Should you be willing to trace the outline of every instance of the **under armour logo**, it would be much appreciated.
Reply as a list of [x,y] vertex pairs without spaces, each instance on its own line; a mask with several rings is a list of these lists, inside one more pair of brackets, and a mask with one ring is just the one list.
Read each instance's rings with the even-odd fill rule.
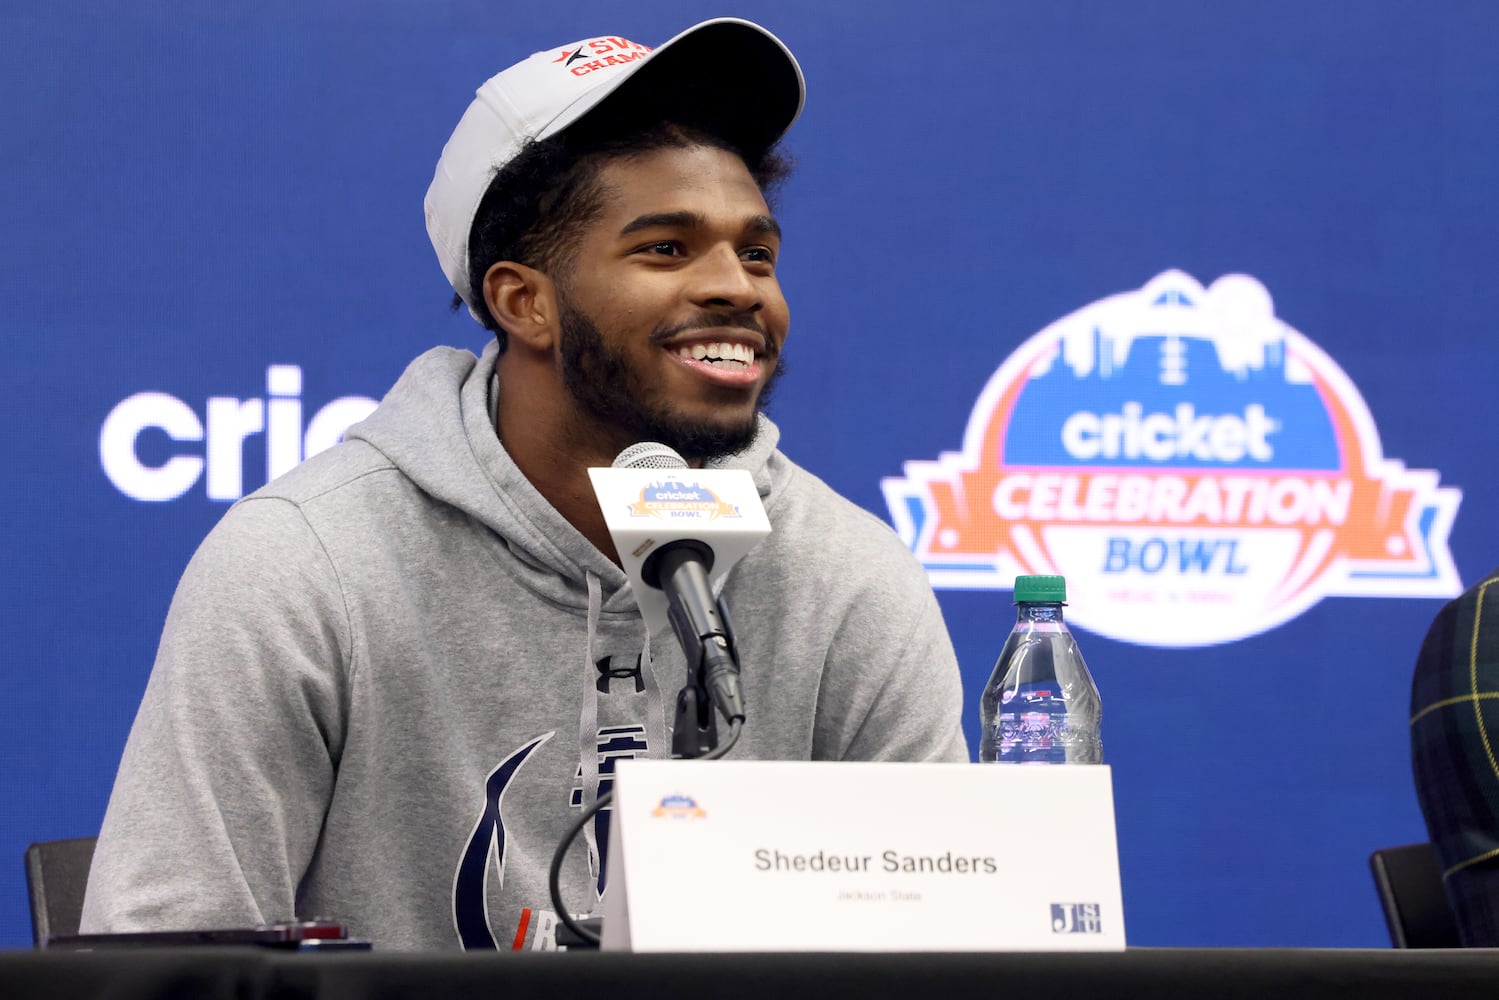
[[599,693],[609,694],[612,679],[634,678],[634,689],[637,694],[645,690],[642,673],[642,657],[638,654],[633,667],[615,668],[611,666],[612,658],[607,656],[597,661],[595,665],[600,675],[596,683],[596,688]]

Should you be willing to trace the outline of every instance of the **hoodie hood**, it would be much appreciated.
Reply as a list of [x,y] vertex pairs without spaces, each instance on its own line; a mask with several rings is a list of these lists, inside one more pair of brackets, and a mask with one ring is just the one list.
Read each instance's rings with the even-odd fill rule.
[[[462,349],[443,347],[430,350],[413,361],[370,417],[350,429],[345,437],[372,445],[427,494],[456,508],[497,534],[522,568],[527,586],[553,601],[576,607],[588,605],[586,578],[592,573],[602,586],[605,613],[635,608],[625,573],[560,515],[525,477],[502,446],[493,426],[492,374],[499,347],[492,341],[478,358]],[[713,468],[742,468],[752,473],[763,503],[771,506],[779,429],[761,414],[756,439],[747,450],[709,464]]]

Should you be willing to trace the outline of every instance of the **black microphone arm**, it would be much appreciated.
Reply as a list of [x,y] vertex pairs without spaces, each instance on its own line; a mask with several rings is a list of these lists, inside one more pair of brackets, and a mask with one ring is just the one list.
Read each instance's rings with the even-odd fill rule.
[[678,696],[673,734],[673,756],[688,758],[702,757],[718,745],[714,706],[729,723],[742,722],[746,716],[740,685],[740,668],[732,627],[724,603],[714,597],[708,580],[714,559],[712,549],[697,540],[685,539],[667,543],[649,557],[641,571],[646,584],[663,590],[668,600],[668,617],[688,662],[688,682]]

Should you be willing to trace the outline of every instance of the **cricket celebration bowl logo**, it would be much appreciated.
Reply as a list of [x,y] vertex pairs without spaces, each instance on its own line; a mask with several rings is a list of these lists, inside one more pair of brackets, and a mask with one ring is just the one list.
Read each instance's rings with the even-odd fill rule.
[[722,500],[710,489],[697,483],[688,484],[677,480],[667,480],[642,487],[639,499],[630,503],[630,514],[634,517],[652,517],[665,520],[677,519],[712,520],[722,517],[739,517],[739,511],[733,504]]
[[[1271,295],[1256,278],[1227,274],[1207,287],[1173,269],[1135,290],[1101,299],[1057,321],[1025,341],[994,373],[972,409],[960,452],[904,464],[905,475],[882,482],[894,526],[940,589],[1010,589],[1017,574],[1063,574],[1067,577],[1072,621],[1099,634],[1147,646],[1203,646],[1250,637],[1292,619],[1326,596],[1454,596],[1462,590],[1447,543],[1461,492],[1438,484],[1438,474],[1385,457],[1374,420],[1354,384],[1326,353],[1275,315]],[[1162,629],[1158,613],[1171,615],[1170,629]]]
[[701,819],[705,817],[706,813],[692,796],[679,794],[673,794],[661,798],[659,805],[652,810],[652,816],[657,818],[686,819]]

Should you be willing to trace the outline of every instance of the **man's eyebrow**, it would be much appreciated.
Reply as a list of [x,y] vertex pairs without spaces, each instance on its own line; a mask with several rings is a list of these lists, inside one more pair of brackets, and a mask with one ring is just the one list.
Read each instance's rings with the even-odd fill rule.
[[698,228],[704,225],[706,221],[700,214],[688,211],[643,214],[624,226],[620,231],[621,236],[652,228]]
[[782,230],[778,222],[772,217],[765,215],[755,215],[749,221],[748,229],[759,234],[771,235],[779,239],[783,236]]
[[[691,229],[707,227],[707,219],[699,213],[684,210],[680,211],[644,214],[634,219],[621,228],[619,235],[624,236],[647,229],[659,228],[676,229]],[[778,238],[782,237],[782,229],[774,218],[761,214],[755,214],[746,221],[745,230],[758,234],[772,235]]]

